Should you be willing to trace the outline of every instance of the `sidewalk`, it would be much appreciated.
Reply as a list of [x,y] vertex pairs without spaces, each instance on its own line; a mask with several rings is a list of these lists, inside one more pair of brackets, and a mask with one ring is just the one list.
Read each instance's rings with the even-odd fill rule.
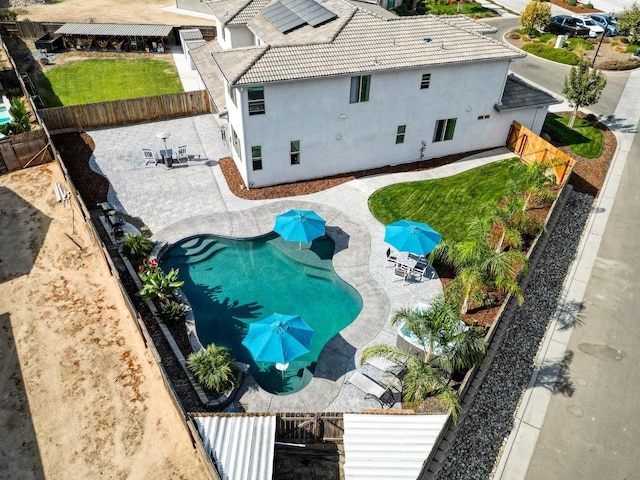
[[[584,307],[586,290],[591,278],[593,268],[597,258],[604,253],[599,251],[607,223],[610,217],[618,189],[640,118],[640,71],[634,71],[630,76],[613,117],[603,122],[615,133],[618,143],[618,148],[586,229],[576,260],[566,282],[562,301],[541,348],[537,365],[528,390],[525,395],[516,416],[513,429],[509,437],[495,474],[495,479],[514,480],[526,478],[532,456],[542,428],[545,424],[545,418],[554,393],[537,381],[538,373],[544,369],[547,377],[546,383],[549,384],[549,372],[555,370],[557,375],[563,362],[566,350],[575,327],[565,328],[559,328],[559,317],[573,315],[575,324],[582,321],[570,306],[580,305]],[[615,207],[632,213],[634,205],[621,205]],[[547,425],[552,430],[561,430],[561,425]],[[628,248],[620,237],[620,248]],[[629,413],[634,418],[633,412],[618,412],[618,415]],[[597,384],[597,379],[589,379],[592,383]],[[572,458],[577,464],[581,458]],[[603,441],[610,441],[615,439],[599,439]],[[597,298],[590,301],[598,302]],[[607,396],[613,392],[606,392]],[[562,461],[569,461],[566,457]],[[579,431],[573,434],[580,435]]]

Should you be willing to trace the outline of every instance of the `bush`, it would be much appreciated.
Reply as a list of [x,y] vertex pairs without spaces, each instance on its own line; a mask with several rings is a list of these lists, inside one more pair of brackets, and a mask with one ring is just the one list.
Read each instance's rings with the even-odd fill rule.
[[636,44],[631,44],[626,47],[626,51],[627,53],[631,53],[633,54],[639,47],[640,49],[640,45]]
[[153,244],[149,238],[141,234],[127,234],[122,245],[122,252],[135,266],[139,265],[146,259],[153,249]]
[[509,33],[509,39],[514,40],[520,40],[521,38],[521,34],[517,32],[513,31]]
[[162,319],[167,323],[177,323],[183,321],[186,315],[187,311],[187,307],[183,304],[174,300],[168,300],[161,301],[159,307],[159,312]]
[[0,12],[0,18],[6,19],[15,20],[17,16],[17,13],[13,11],[9,10],[10,11],[6,11]]
[[568,2],[567,2],[569,6],[571,6],[575,7],[577,4],[577,0],[568,0]]
[[556,34],[549,33],[545,33],[541,35],[540,34],[539,40],[544,43],[548,43],[551,39],[553,42],[554,45],[556,40],[557,36]]
[[597,116],[592,113],[586,114],[583,118],[584,121],[592,125],[599,121],[598,120]]
[[584,39],[575,37],[570,37],[567,42],[569,45],[569,49],[576,50],[580,49],[584,51],[594,50],[594,45],[590,42]]
[[585,6],[584,4],[585,8],[592,9],[594,8],[592,3],[588,2],[590,3],[586,3]]
[[553,61],[569,65],[576,65],[580,62],[580,58],[575,53],[562,49],[556,49],[548,45],[540,43],[528,43],[523,46],[522,50],[533,55]]
[[640,67],[640,59],[630,58],[623,60],[614,60],[602,62],[596,66],[602,70],[622,71],[635,69]]
[[194,375],[197,381],[206,388],[218,394],[222,394],[232,388],[237,378],[238,373],[238,369],[227,348],[210,344],[207,348],[191,354],[187,360],[187,366]]

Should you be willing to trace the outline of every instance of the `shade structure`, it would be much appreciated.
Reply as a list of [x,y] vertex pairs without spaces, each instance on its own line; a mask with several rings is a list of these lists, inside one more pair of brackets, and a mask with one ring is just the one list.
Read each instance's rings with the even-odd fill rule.
[[310,345],[315,332],[299,315],[287,315],[274,313],[265,318],[250,324],[248,332],[242,343],[250,352],[254,360],[282,364],[286,364],[310,351]]
[[310,242],[314,239],[324,235],[326,221],[313,211],[301,210],[292,210],[277,216],[274,228],[274,231],[279,234],[287,241]]
[[413,253],[419,255],[427,255],[438,245],[441,239],[441,235],[426,224],[407,220],[401,220],[385,226],[385,234],[384,241],[398,250]]

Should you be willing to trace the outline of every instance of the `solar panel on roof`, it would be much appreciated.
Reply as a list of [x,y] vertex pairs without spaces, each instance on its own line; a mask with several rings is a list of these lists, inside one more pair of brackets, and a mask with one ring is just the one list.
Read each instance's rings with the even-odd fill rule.
[[313,0],[280,0],[275,3],[263,9],[260,13],[281,32],[285,34],[306,24],[316,27],[337,17],[337,15],[317,3]]

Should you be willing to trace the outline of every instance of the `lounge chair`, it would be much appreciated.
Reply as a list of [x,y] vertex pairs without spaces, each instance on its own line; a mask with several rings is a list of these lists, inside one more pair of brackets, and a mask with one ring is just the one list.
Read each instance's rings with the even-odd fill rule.
[[395,404],[395,400],[393,392],[390,388],[382,385],[368,376],[357,371],[351,375],[347,381],[347,383],[351,384],[360,390],[365,393],[365,399],[371,398],[377,400],[383,408],[386,406],[391,407]]
[[392,361],[382,357],[377,356],[373,356],[368,358],[364,363],[373,367],[383,372],[383,375],[390,375],[400,379],[403,375],[406,369],[406,365],[403,361],[402,363]]
[[163,160],[159,157],[155,155],[154,154],[152,150],[147,148],[143,148],[142,150],[144,155],[145,165],[145,166],[150,163],[154,163],[155,166],[159,163],[163,163]]

